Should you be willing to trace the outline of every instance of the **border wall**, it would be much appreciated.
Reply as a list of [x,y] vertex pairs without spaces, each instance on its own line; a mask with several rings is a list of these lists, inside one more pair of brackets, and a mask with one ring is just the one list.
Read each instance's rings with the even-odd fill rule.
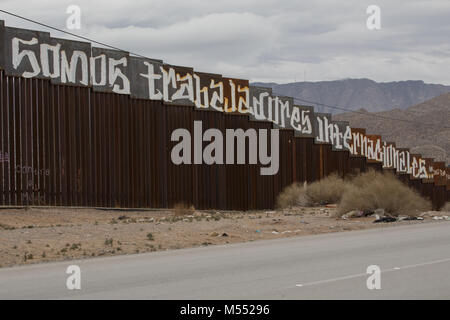
[[[274,96],[270,89],[250,86],[247,80],[226,78],[216,74],[197,72],[190,68],[167,65],[160,60],[134,57],[125,52],[92,47],[87,43],[51,38],[48,33],[7,27],[0,20],[0,206],[62,206],[152,208],[169,208],[178,203],[192,205],[199,209],[251,210],[274,208],[277,195],[292,182],[315,181],[335,172],[342,176],[363,172],[369,169],[392,171],[404,182],[432,201],[434,209],[442,207],[450,198],[450,169],[443,163],[410,153],[408,149],[396,148],[395,143],[382,141],[381,136],[367,134],[363,128],[352,128],[345,122],[333,121],[330,114],[315,113],[313,107],[296,105],[293,98]],[[203,130],[215,127],[225,135],[225,129],[279,129],[279,169],[276,175],[260,175],[261,164],[173,164],[170,153],[176,142],[171,142],[171,134],[175,129],[184,128],[194,136],[193,121],[202,121]]]

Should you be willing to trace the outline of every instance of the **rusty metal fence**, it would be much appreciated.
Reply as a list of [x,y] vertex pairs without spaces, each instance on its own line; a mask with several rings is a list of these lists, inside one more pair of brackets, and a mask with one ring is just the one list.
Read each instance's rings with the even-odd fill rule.
[[[194,120],[202,121],[204,128],[216,128],[223,131],[228,128],[242,128],[269,129],[273,127],[273,123],[249,121],[249,116],[201,110],[188,106],[167,105],[162,102],[143,99],[134,99],[129,96],[112,93],[95,92],[89,87],[58,85],[44,79],[28,79],[7,75],[0,70],[0,150],[2,154],[0,165],[0,205],[45,206],[132,207],[168,208],[180,203],[192,205],[199,209],[215,209],[246,210],[274,208],[277,194],[293,182],[314,181],[335,172],[343,176],[365,171],[371,168],[382,171],[382,164],[370,162],[364,157],[350,155],[349,151],[334,151],[329,144],[316,144],[313,138],[296,137],[293,130],[280,130],[280,170],[275,176],[264,176],[259,174],[260,165],[174,165],[170,159],[170,152],[174,144],[170,139],[171,132],[178,128],[185,128],[192,133]],[[398,177],[425,196],[431,199],[435,208],[441,207],[449,198],[449,187],[411,178],[406,174]]]

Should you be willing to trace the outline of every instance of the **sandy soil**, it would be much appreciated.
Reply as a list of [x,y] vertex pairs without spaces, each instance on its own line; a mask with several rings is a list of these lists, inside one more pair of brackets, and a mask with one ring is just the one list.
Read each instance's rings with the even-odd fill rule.
[[132,211],[68,208],[54,208],[0,209],[0,267],[34,263],[123,254],[128,254],[222,244],[335,232],[374,228],[379,228],[418,223],[439,222],[428,218],[422,221],[405,221],[390,223],[373,223],[374,217],[359,218],[343,220],[334,216],[335,208],[299,208],[277,211],[231,212],[209,211],[173,210]]

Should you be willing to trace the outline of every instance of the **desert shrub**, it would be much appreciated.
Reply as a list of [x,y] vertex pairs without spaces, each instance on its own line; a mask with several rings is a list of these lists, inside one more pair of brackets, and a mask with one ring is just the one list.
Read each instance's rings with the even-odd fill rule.
[[175,204],[172,210],[175,217],[176,216],[180,216],[191,215],[194,213],[195,209],[193,206],[190,206],[184,203],[179,203]]
[[[287,208],[295,206],[308,206],[314,204],[322,204],[339,203],[337,214],[341,215],[353,210],[375,210],[381,207],[387,213],[395,216],[400,214],[404,214],[412,216],[422,212],[431,210],[431,205],[429,201],[424,199],[414,190],[407,186],[391,173],[382,173],[371,170],[356,176],[349,180],[345,180],[334,174],[308,185],[296,183],[286,188],[279,195],[277,199],[277,206],[280,208]],[[450,205],[448,205],[441,210],[450,210]]]
[[340,201],[343,195],[346,191],[348,187],[348,182],[343,179],[335,174],[333,174],[326,177],[321,180],[314,182],[307,187],[306,192],[309,199],[314,203],[321,204],[325,204],[336,203]]
[[307,185],[305,184],[295,183],[285,188],[278,196],[277,199],[277,207],[282,209],[291,207],[296,206],[305,206],[309,205],[311,201],[306,194]]
[[[351,184],[356,187],[363,187],[369,184],[373,181],[380,178],[381,173],[372,169],[371,170],[364,172],[354,176],[352,176],[351,180]],[[392,173],[391,176],[393,176]]]
[[391,173],[382,173],[373,171],[369,171],[353,178],[345,193],[343,195],[338,207],[338,214],[343,214],[353,210],[374,210],[380,208],[384,209],[386,213],[394,216],[399,214],[416,215],[420,212],[431,210],[431,203],[424,199],[414,190],[410,188],[403,183]]
[[295,183],[285,188],[277,197],[277,204],[278,208],[286,208],[296,206],[309,206],[315,204],[323,204],[338,203],[348,186],[348,182],[344,180],[336,174],[332,174],[319,181],[314,182],[308,185],[306,184]]
[[450,212],[450,202],[446,202],[446,205],[445,203],[444,207],[440,210],[446,212]]

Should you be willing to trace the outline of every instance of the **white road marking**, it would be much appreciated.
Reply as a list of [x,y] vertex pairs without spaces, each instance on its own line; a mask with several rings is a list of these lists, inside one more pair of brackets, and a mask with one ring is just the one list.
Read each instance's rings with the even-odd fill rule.
[[[317,285],[327,283],[356,278],[360,277],[364,277],[368,275],[367,273],[361,273],[357,274],[351,275],[346,276],[333,278],[329,279],[316,281],[307,283],[299,284],[295,285],[298,287],[301,287]],[[436,260],[428,262],[421,263],[403,266],[404,267],[395,267],[392,269],[383,270],[380,272],[384,273],[391,272],[395,270],[405,269],[409,269],[419,267],[431,265],[440,263],[449,262],[450,262],[450,258],[445,258],[447,259]]]

